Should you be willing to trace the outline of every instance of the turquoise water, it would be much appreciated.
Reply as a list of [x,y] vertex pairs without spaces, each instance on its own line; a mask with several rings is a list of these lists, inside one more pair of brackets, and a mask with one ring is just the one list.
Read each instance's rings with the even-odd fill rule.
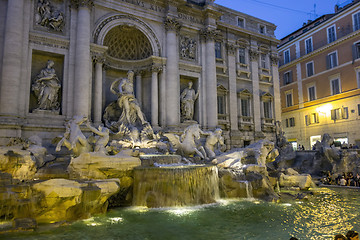
[[337,189],[333,190],[321,188],[311,201],[302,201],[282,203],[271,203],[254,200],[222,200],[217,204],[191,208],[151,209],[138,208],[112,209],[106,214],[82,221],[78,221],[70,225],[57,228],[47,229],[41,228],[35,232],[6,234],[0,235],[0,239],[43,239],[79,240],[89,239],[160,240],[203,240],[214,239],[218,240],[239,239],[253,240],[272,239],[281,239],[288,240],[291,236],[295,236],[301,240],[316,239],[316,240],[331,239],[335,234],[344,233],[351,229],[360,230],[360,222],[359,218],[360,208],[360,191],[351,189]]

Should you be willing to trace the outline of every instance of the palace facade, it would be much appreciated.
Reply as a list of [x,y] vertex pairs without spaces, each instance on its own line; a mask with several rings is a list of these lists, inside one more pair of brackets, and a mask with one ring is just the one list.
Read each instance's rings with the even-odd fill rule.
[[[36,134],[46,142],[64,132],[64,121],[77,116],[87,116],[96,124],[103,122],[105,110],[117,97],[110,89],[116,79],[127,76],[128,71],[134,71],[134,85],[136,98],[140,107],[153,128],[169,131],[177,131],[194,122],[198,122],[203,129],[214,129],[220,126],[224,131],[228,147],[242,147],[262,138],[275,139],[275,122],[281,119],[277,48],[279,42],[274,35],[276,26],[260,19],[223,7],[209,0],[158,0],[154,1],[136,0],[0,0],[0,143],[4,144],[12,137],[27,138]],[[180,95],[190,82],[198,95],[194,103],[192,119],[182,119]]]

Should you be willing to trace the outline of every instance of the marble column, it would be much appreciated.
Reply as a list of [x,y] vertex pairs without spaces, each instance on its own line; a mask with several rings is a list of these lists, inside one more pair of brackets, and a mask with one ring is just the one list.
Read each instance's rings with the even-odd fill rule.
[[77,24],[76,41],[75,60],[74,95],[74,115],[89,116],[90,108],[90,88],[89,90],[91,73],[90,66],[91,59],[90,54],[90,42],[91,34],[90,21],[91,23],[90,14],[91,8],[93,5],[93,0],[72,0],[73,6],[78,9]]
[[160,87],[159,100],[160,98],[159,107],[159,122],[162,128],[166,126],[166,70],[165,66],[166,65],[162,66],[162,71],[160,72],[159,83]]
[[206,49],[205,69],[206,101],[207,126],[205,127],[212,129],[216,127],[218,123],[217,108],[217,82],[216,69],[215,46],[215,41],[214,39],[218,33],[214,30],[210,30],[206,29],[203,33],[203,37],[205,38],[206,42]]
[[94,100],[93,104],[94,110],[94,118],[93,120],[95,124],[97,124],[101,123],[102,117],[102,103],[103,83],[103,65],[105,60],[104,58],[100,56],[96,56],[94,59],[95,65],[95,71],[94,92]]
[[166,125],[172,127],[179,125],[180,121],[180,101],[179,97],[180,93],[179,66],[179,62],[178,43],[177,34],[180,28],[180,25],[177,20],[168,17],[165,22],[166,34],[166,55],[167,59],[166,72]]
[[261,105],[260,96],[259,75],[259,54],[258,50],[254,48],[249,50],[249,54],[251,63],[252,80],[253,96],[253,108],[252,106],[254,121],[254,128],[255,133],[262,132],[261,123],[262,118],[261,115]]
[[270,56],[271,64],[272,76],[273,82],[274,100],[275,118],[275,122],[277,121],[281,121],[281,108],[280,89],[280,83],[278,71],[278,65],[279,59],[277,55],[274,54]]
[[238,130],[238,116],[237,95],[236,74],[236,54],[235,56],[236,50],[237,50],[233,44],[228,43],[227,46],[228,53],[228,57],[229,85],[229,110],[230,120],[231,130]]
[[142,71],[137,71],[136,74],[136,79],[135,88],[136,98],[139,104],[140,108],[142,108]]
[[19,115],[19,94],[21,78],[21,68],[23,37],[23,16],[24,0],[12,0],[7,2],[7,8],[4,40],[3,61],[0,85],[0,115]]
[[152,71],[151,88],[151,121],[152,127],[158,127],[159,123],[159,117],[158,119],[159,113],[159,103],[158,98],[159,100],[158,87],[158,74],[161,69],[158,67],[153,66],[151,70]]

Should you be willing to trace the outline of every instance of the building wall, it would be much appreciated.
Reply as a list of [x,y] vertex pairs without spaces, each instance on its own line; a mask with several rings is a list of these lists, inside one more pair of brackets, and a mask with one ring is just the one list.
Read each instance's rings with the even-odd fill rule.
[[[158,129],[173,131],[181,131],[187,124],[180,119],[180,94],[190,80],[194,82],[194,89],[200,93],[195,105],[195,120],[205,129],[214,130],[215,127],[222,127],[227,138],[227,146],[242,146],[264,137],[275,138],[275,121],[280,120],[278,74],[277,40],[274,35],[275,25],[257,18],[211,3],[214,1],[155,1],[95,1],[49,0],[52,7],[63,14],[64,20],[61,29],[55,30],[46,23],[42,25],[38,7],[41,1],[35,0],[28,1],[18,0],[22,4],[6,9],[9,0],[0,0],[0,18],[10,17],[16,20],[14,24],[23,30],[21,39],[15,39],[23,48],[15,54],[2,53],[11,42],[5,39],[11,31],[12,25],[6,25],[5,21],[0,21],[0,72],[4,77],[1,81],[0,88],[3,93],[8,93],[7,89],[14,89],[14,96],[2,97],[0,104],[0,144],[6,143],[10,137],[28,137],[34,135],[39,135],[48,142],[64,130],[64,122],[76,115],[86,115],[97,124],[101,122],[105,108],[117,98],[109,89],[115,79],[125,77],[128,70],[135,70],[135,94],[148,121]],[[134,61],[117,59],[110,55],[110,45],[104,44],[114,28],[124,26],[141,31],[146,37],[152,47],[152,56]],[[31,89],[35,77],[49,59],[55,61],[55,69],[61,83],[60,111],[37,111],[37,102]],[[250,118],[250,122],[242,122],[240,96],[245,88],[251,100]],[[1,62],[10,58],[21,63],[22,73],[16,76],[15,81],[11,82],[9,76],[14,73],[11,67]],[[271,119],[265,119],[262,107],[263,99],[271,99]],[[224,97],[224,113],[217,113],[217,96]],[[221,57],[215,59],[215,42],[221,43]],[[239,63],[239,51],[245,47],[245,64]],[[16,107],[10,108],[6,101],[17,97],[16,101],[10,101]],[[262,68],[261,53],[265,56],[266,67]],[[13,17],[12,12],[22,12],[21,18]],[[238,18],[244,19],[244,26],[238,26]],[[193,51],[182,43],[192,43]],[[125,50],[134,48],[130,42]]]
[[[360,94],[357,74],[360,62],[360,59],[354,59],[353,52],[353,48],[354,44],[360,41],[360,30],[353,31],[353,14],[360,12],[360,4],[357,0],[353,2],[336,13],[323,16],[291,34],[282,40],[279,48],[279,55],[282,56],[284,51],[295,46],[299,46],[300,52],[291,53],[299,56],[287,64],[280,61],[279,73],[282,80],[284,73],[290,70],[296,71],[292,83],[285,85],[281,82],[282,119],[284,130],[288,139],[295,141],[299,144],[303,145],[308,149],[312,148],[311,137],[328,133],[336,139],[342,137],[347,138],[349,143],[352,144],[359,140],[360,129],[357,127],[360,122],[359,114]],[[329,69],[327,65],[327,55],[333,52],[337,52],[337,66]],[[337,109],[343,109],[347,108],[348,115],[341,119],[333,119],[332,114]],[[328,44],[327,30],[330,26],[335,26],[336,32],[336,40]],[[340,80],[340,93],[333,95],[331,88],[331,80],[337,78]],[[286,107],[285,102],[285,93],[291,90],[293,91],[294,105],[290,107]],[[313,48],[312,52],[305,54],[305,40],[312,37]],[[315,85],[316,99],[310,102],[308,88]],[[313,61],[314,71],[313,76],[307,76],[307,71],[306,64]],[[295,126],[287,126],[286,123],[291,118],[295,118]],[[314,115],[317,117],[316,122],[305,122]]]

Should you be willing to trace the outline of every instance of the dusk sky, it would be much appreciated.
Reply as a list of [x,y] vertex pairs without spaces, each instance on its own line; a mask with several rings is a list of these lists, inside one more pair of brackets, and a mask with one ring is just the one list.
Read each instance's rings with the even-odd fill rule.
[[303,23],[309,20],[313,20],[322,15],[330,13],[334,13],[334,6],[337,4],[341,4],[352,1],[346,0],[215,0],[215,3],[244,13],[267,21],[277,25],[277,29],[275,32],[276,38],[280,39],[286,36],[302,26]]

